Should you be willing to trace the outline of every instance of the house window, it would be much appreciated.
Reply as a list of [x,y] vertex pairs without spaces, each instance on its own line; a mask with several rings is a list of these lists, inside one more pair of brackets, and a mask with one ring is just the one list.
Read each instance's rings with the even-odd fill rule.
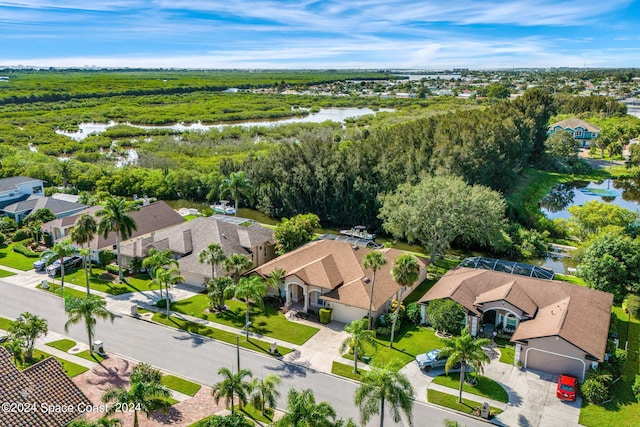
[[263,252],[265,259],[267,256],[267,247],[265,244],[264,248],[264,252]]
[[578,137],[582,136],[582,129],[576,129],[575,133],[576,137]]
[[42,193],[42,187],[40,186],[36,186],[32,187],[32,190],[33,194],[37,194]]

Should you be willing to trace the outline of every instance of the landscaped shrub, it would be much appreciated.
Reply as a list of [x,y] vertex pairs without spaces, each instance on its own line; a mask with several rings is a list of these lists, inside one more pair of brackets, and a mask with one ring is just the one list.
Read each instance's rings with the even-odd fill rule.
[[41,254],[32,251],[28,248],[22,243],[15,243],[13,247],[13,251],[21,254],[27,257],[32,258],[39,258]]
[[632,390],[637,400],[640,402],[640,374],[637,374],[635,377],[635,381],[633,385],[632,386]]
[[431,301],[427,307],[426,312],[429,322],[435,330],[445,332],[449,334],[456,335],[460,334],[464,325],[465,313],[464,308],[459,304],[451,300],[448,299],[444,300],[439,300]]
[[331,322],[332,314],[332,309],[325,308],[321,308],[319,311],[319,321],[323,324],[327,324]]
[[14,232],[18,229],[18,225],[16,221],[11,218],[7,217],[1,217],[0,220],[0,233],[6,234],[10,234]]
[[626,308],[629,313],[636,319],[640,319],[640,296],[631,294],[627,296],[626,307]]
[[611,370],[614,377],[619,377],[622,373],[624,365],[627,359],[627,352],[623,349],[619,348],[614,351],[609,358],[609,363],[611,366]]
[[14,242],[19,242],[29,238],[32,237],[31,232],[30,234],[29,230],[23,228],[18,230],[14,233],[12,238]]
[[601,381],[595,378],[589,378],[581,385],[580,390],[582,394],[589,402],[597,404],[601,403],[607,400],[609,396],[609,390],[608,385]]
[[413,302],[409,304],[408,303],[407,308],[405,313],[410,322],[414,324],[415,325],[419,325],[421,321],[421,305],[416,302]]
[[118,266],[112,265],[111,266],[110,264],[106,266],[106,271],[110,273],[115,275],[119,275],[119,271]]
[[166,308],[166,299],[161,299],[157,301],[155,305],[159,308]]
[[102,265],[108,265],[114,258],[114,253],[108,250],[104,250],[100,252],[99,253],[99,263]]
[[239,413],[232,414],[223,416],[214,416],[208,417],[191,425],[194,427],[252,427],[254,423],[246,419],[243,415]]
[[5,234],[0,233],[0,246],[3,246],[5,244],[6,238],[4,235]]

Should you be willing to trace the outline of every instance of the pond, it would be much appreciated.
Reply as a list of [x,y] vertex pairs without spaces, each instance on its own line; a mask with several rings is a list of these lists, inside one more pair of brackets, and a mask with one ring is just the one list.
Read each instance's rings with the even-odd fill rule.
[[587,202],[595,200],[606,203],[611,203],[632,211],[638,211],[640,208],[640,180],[636,179],[614,180],[608,179],[601,182],[575,182],[560,184],[553,188],[545,198],[540,201],[540,206],[541,210],[549,219],[564,218],[569,218],[570,215],[567,209],[572,206],[580,206]]

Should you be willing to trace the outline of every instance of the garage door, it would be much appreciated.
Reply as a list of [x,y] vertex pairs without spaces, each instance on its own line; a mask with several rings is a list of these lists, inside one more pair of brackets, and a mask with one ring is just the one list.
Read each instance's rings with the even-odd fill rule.
[[528,369],[534,369],[557,374],[569,374],[575,376],[583,381],[585,367],[584,363],[580,360],[548,352],[534,348],[529,348],[526,352],[525,367]]

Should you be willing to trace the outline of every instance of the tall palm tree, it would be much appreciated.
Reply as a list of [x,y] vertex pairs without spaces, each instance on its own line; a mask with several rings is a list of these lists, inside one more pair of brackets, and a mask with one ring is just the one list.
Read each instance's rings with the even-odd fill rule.
[[[151,278],[154,280],[156,279],[156,273],[161,269],[169,267],[178,267],[179,265],[177,261],[173,257],[173,253],[170,249],[162,250],[151,248],[147,257],[142,261],[142,266],[149,269]],[[155,283],[160,285],[160,299],[162,299],[162,286],[165,282],[159,281]]]
[[[98,225],[96,219],[92,215],[85,213],[78,217],[71,232],[71,240],[82,247],[89,244],[94,238],[98,229]],[[89,262],[89,269],[91,274],[91,265]]]
[[226,256],[223,249],[221,245],[217,243],[211,243],[205,248],[201,250],[198,254],[199,262],[204,264],[205,263],[211,265],[211,280],[217,276],[216,271],[217,266],[225,260]]
[[461,336],[447,339],[445,339],[445,344],[440,354],[448,357],[445,367],[445,371],[447,374],[452,367],[460,363],[461,367],[458,403],[462,403],[462,392],[464,381],[466,366],[467,364],[480,373],[483,371],[483,363],[490,363],[490,357],[483,351],[482,347],[488,345],[492,342],[486,338],[482,338],[474,339],[465,327]]
[[88,265],[91,263],[87,261],[91,253],[91,248],[83,248],[78,251],[81,256],[83,260],[83,267],[85,274],[85,279],[87,292],[87,296],[90,296],[90,285],[89,270]]
[[64,258],[72,255],[75,251],[71,244],[71,241],[68,239],[64,239],[54,244],[52,248],[46,251],[41,254],[41,258],[52,256],[58,259],[60,263],[61,275],[61,295],[64,299],[64,279],[65,275]]
[[220,192],[222,198],[229,194],[235,203],[235,216],[237,216],[238,210],[238,205],[239,201],[242,196],[249,198],[251,198],[252,187],[246,176],[244,171],[232,172],[228,177],[224,178],[220,186]]
[[363,267],[367,268],[372,270],[371,286],[369,306],[368,315],[368,329],[371,330],[372,328],[372,310],[374,294],[376,274],[377,270],[378,270],[387,263],[387,261],[383,254],[379,251],[373,250],[366,255],[363,261]]
[[121,197],[108,196],[104,201],[104,207],[95,214],[101,219],[98,225],[98,230],[106,239],[110,232],[115,232],[117,255],[117,261],[119,273],[119,279],[122,283],[124,279],[121,263],[120,239],[125,240],[129,238],[133,231],[137,230],[137,225],[135,221],[129,214],[129,213],[140,209],[139,205],[133,202],[129,202]]
[[247,369],[240,370],[237,374],[233,374],[228,368],[223,367],[218,370],[218,374],[224,378],[221,382],[214,384],[212,388],[212,395],[217,405],[222,397],[224,398],[226,407],[231,406],[231,412],[234,413],[234,407],[233,402],[235,397],[237,397],[239,402],[240,408],[248,402],[251,391],[251,383],[244,380],[247,377],[252,378],[252,372]]
[[[160,383],[155,381],[150,382],[146,380],[144,376],[136,374],[137,365],[130,378],[131,382],[129,389],[113,387],[107,390],[101,399],[105,404],[110,402],[129,405],[128,407],[134,408],[134,427],[139,427],[138,411],[142,411],[148,417],[154,410],[166,408],[169,404],[168,399],[171,395],[170,391]],[[118,407],[112,404],[106,414],[112,414]]]
[[281,382],[281,380],[279,376],[272,374],[261,379],[259,378],[254,378],[251,384],[252,393],[250,399],[255,408],[259,408],[264,417],[267,408],[272,409],[273,410],[277,404],[277,400],[280,396],[280,392],[277,389]]
[[394,280],[399,285],[396,297],[397,302],[392,323],[391,334],[389,348],[393,347],[396,323],[402,306],[399,295],[402,287],[408,287],[413,285],[419,277],[420,267],[417,258],[410,254],[404,254],[396,258],[391,269],[391,273]]
[[41,229],[42,225],[42,221],[34,221],[25,226],[27,227],[26,228],[31,235],[34,241],[34,242],[38,243],[40,240],[40,236],[42,231]]
[[84,322],[88,338],[88,342],[91,356],[93,353],[92,345],[97,319],[109,320],[113,323],[115,315],[106,309],[106,301],[102,298],[95,295],[91,295],[86,298],[72,297],[65,298],[65,309],[69,318],[65,324],[65,331],[68,332],[69,326]]
[[339,351],[343,353],[348,349],[354,353],[354,372],[358,374],[358,359],[359,355],[364,353],[364,344],[367,343],[375,347],[377,343],[375,340],[375,332],[367,329],[367,319],[358,319],[345,326],[345,331],[350,334],[342,343]]
[[222,262],[222,266],[225,271],[232,273],[233,279],[237,285],[240,274],[246,270],[250,269],[253,265],[252,261],[249,257],[240,254],[234,253],[229,256]]
[[361,424],[366,425],[373,415],[380,414],[380,427],[384,426],[385,407],[389,408],[392,420],[397,424],[401,418],[401,411],[405,414],[408,419],[410,425],[412,425],[412,417],[413,397],[414,391],[407,377],[403,374],[385,369],[373,367],[371,371],[363,371],[361,379],[362,384],[356,389],[354,397],[355,404],[360,408]]
[[24,350],[25,358],[28,360],[32,359],[33,350],[37,339],[42,336],[47,335],[48,331],[48,321],[45,319],[29,312],[23,312],[17,319],[16,321],[11,322],[8,330],[13,342],[14,338],[16,342],[21,342]]
[[229,297],[233,295],[236,299],[244,300],[246,305],[246,324],[248,324],[250,320],[250,303],[252,302],[260,308],[264,310],[264,303],[263,299],[267,291],[266,285],[260,276],[252,276],[250,277],[244,277],[240,279],[238,284],[233,286],[227,287],[225,290],[225,297]]
[[281,298],[283,294],[280,294],[280,287],[283,283],[283,281],[287,273],[284,269],[280,268],[275,268],[269,275],[266,280],[267,286],[277,290]]
[[154,284],[158,284],[161,290],[163,284],[165,287],[165,291],[166,297],[165,299],[166,313],[167,319],[170,315],[170,307],[171,303],[170,299],[169,288],[170,285],[174,285],[184,281],[184,277],[180,276],[178,269],[174,267],[166,269],[164,268],[156,269],[155,276],[150,283]]
[[234,286],[233,280],[229,277],[223,276],[219,276],[221,277],[216,277],[212,280],[207,281],[206,286],[207,291],[207,295],[210,301],[210,306],[213,310],[214,306],[219,311],[223,311],[225,308],[225,299],[224,294],[225,290],[229,287]]
[[307,389],[300,392],[293,387],[288,393],[287,402],[287,412],[275,425],[279,427],[333,427],[336,416],[334,408],[327,402],[316,403],[315,397],[311,389]]

